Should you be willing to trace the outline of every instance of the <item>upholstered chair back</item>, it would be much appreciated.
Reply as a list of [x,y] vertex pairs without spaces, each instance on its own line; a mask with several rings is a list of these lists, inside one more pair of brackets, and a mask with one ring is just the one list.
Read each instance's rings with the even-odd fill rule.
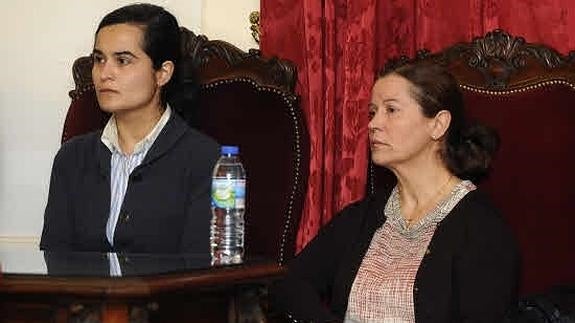
[[[424,51],[419,52],[417,59],[432,60],[447,67],[460,84],[469,117],[496,129],[501,137],[501,147],[493,163],[492,174],[478,186],[488,192],[512,227],[520,246],[522,258],[522,275],[520,289],[523,294],[544,291],[555,285],[575,284],[575,135],[572,130],[575,123],[575,53],[565,57],[546,45],[527,43],[523,38],[512,36],[500,30],[496,30],[467,43],[458,43],[435,54]],[[379,189],[389,189],[393,184],[385,170],[371,167],[369,188],[372,193]],[[409,59],[403,57],[389,64],[401,64]]]
[[[224,41],[209,40],[204,36],[198,36],[186,29],[182,29],[183,78],[186,84],[191,84],[185,97],[191,108],[186,107],[188,120],[191,125],[216,139],[221,145],[237,145],[248,176],[248,184],[246,219],[246,253],[248,257],[260,255],[276,259],[278,263],[282,263],[294,256],[296,235],[306,189],[309,164],[309,138],[305,122],[294,91],[296,72],[291,62],[279,59],[268,59],[261,57],[259,51],[253,50],[247,53]],[[95,98],[91,75],[91,57],[81,57],[74,64],[74,77],[77,88],[70,92],[72,102],[67,114],[62,137],[63,142],[75,136],[103,128],[109,116],[101,111]]]

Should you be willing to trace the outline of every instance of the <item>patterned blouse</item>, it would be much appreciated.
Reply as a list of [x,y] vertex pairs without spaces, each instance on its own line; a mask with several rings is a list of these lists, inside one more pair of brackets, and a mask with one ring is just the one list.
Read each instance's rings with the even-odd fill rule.
[[470,181],[464,180],[455,185],[451,193],[415,224],[409,227],[401,215],[399,195],[397,185],[393,190],[385,207],[386,223],[375,232],[373,237],[356,276],[350,293],[345,322],[383,322],[388,323],[415,322],[414,301],[413,290],[417,271],[437,226],[467,193],[476,189],[475,185]]

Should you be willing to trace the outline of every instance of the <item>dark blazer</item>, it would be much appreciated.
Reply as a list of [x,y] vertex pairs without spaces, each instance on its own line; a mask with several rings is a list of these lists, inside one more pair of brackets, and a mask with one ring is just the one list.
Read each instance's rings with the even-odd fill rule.
[[[416,322],[500,322],[516,297],[518,274],[518,251],[511,233],[496,209],[482,192],[475,190],[465,196],[437,227],[417,273],[413,292]],[[326,322],[341,322],[345,316],[349,295],[354,279],[374,233],[385,222],[384,209],[388,195],[378,197],[370,197],[347,207],[320,231],[318,236],[292,261],[286,278],[272,288],[272,299],[280,311],[299,321]]]
[[219,155],[218,144],[210,138],[190,128],[175,112],[171,117],[139,166],[135,168],[130,177],[115,232],[114,248],[108,243],[105,233],[110,210],[110,167],[111,151],[100,141],[101,131],[96,132],[74,138],[64,144],[55,157],[51,177],[49,195],[44,217],[44,224],[40,247],[47,250],[102,251],[113,251],[151,253],[209,252],[210,194],[212,169]]
[[[126,254],[120,253],[116,254],[121,271],[123,277],[147,275],[154,275],[210,268],[211,264],[211,258],[209,253],[197,254]],[[101,276],[105,277],[110,276],[110,261],[108,256],[99,252],[79,252],[67,251],[63,252],[55,251],[44,251],[44,260],[46,264],[48,276],[62,276],[66,277],[75,276]]]

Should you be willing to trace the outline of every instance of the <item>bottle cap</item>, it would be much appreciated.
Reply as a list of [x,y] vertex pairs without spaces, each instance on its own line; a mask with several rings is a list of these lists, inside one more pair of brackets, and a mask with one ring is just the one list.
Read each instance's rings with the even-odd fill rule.
[[226,155],[237,155],[239,152],[239,147],[237,146],[221,146],[221,154]]

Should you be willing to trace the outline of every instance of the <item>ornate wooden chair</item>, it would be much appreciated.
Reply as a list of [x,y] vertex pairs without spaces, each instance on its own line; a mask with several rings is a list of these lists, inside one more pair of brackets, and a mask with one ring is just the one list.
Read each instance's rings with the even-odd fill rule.
[[[281,264],[294,255],[296,235],[306,190],[309,161],[309,139],[305,122],[294,91],[296,76],[295,67],[287,60],[262,58],[258,50],[252,50],[247,53],[224,41],[211,40],[182,28],[183,79],[185,83],[196,84],[188,94],[194,106],[188,120],[193,126],[213,137],[221,144],[240,145],[240,152],[248,177],[248,189],[246,219],[246,255],[264,255],[275,258]],[[91,77],[91,57],[81,57],[74,62],[73,72],[76,88],[70,92],[72,102],[67,114],[62,137],[63,142],[77,135],[103,128],[109,117],[98,108]]]
[[[553,286],[575,283],[575,170],[575,136],[572,131],[575,120],[575,51],[564,57],[549,46],[529,43],[520,37],[515,37],[501,30],[496,30],[466,43],[458,43],[434,54],[424,51],[418,52],[416,60],[432,60],[447,67],[459,82],[470,117],[497,129],[501,138],[501,148],[494,162],[491,176],[478,185],[490,194],[513,228],[522,253],[522,279],[520,287],[522,294],[544,291]],[[393,184],[391,177],[384,169],[376,169],[371,166],[368,190],[372,193],[380,189],[389,189]],[[390,62],[390,67],[410,59],[403,57]]]

